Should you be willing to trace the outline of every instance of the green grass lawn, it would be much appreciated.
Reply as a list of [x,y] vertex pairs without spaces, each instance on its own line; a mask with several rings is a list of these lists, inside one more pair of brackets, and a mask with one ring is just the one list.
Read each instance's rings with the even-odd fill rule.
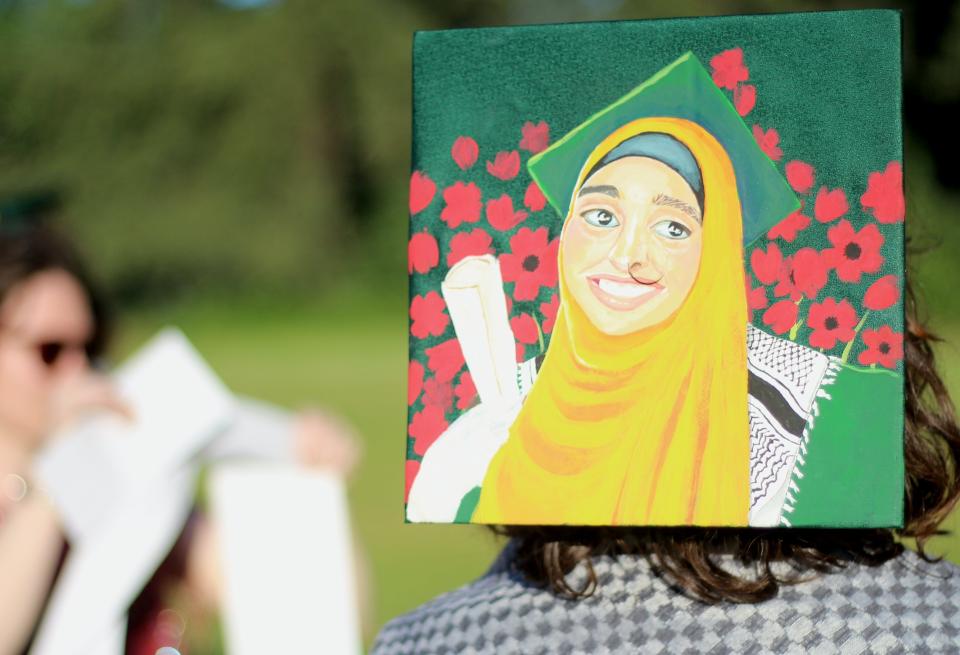
[[[404,525],[402,513],[404,436],[406,428],[406,324],[402,310],[385,315],[361,310],[326,311],[316,308],[223,305],[204,303],[133,314],[121,325],[118,355],[128,352],[165,324],[179,325],[232,390],[294,408],[315,404],[335,410],[351,420],[363,436],[365,455],[349,490],[355,525],[369,560],[373,581],[373,633],[388,619],[413,608],[437,594],[454,588],[480,575],[496,553],[498,543],[485,529],[471,526],[440,526]],[[954,345],[940,347],[943,364],[955,394],[960,392],[960,324],[939,327]],[[932,550],[960,562],[960,542],[954,536],[937,539]],[[960,517],[954,516],[949,527],[960,528]]]

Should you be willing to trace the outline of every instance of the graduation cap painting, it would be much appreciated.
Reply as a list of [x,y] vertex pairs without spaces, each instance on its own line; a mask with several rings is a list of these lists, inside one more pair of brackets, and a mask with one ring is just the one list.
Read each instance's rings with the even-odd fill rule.
[[[644,127],[639,121],[644,118],[666,118],[693,123],[709,133],[726,155],[735,171],[736,184],[742,210],[743,240],[747,244],[761,236],[782,219],[799,208],[799,202],[783,176],[760,147],[727,96],[714,84],[709,73],[692,53],[688,52],[619,100],[596,114],[545,151],[534,156],[529,165],[531,173],[551,205],[562,215],[566,215],[573,190],[577,187],[582,172],[572,163],[588,161],[598,148],[607,152],[600,157],[606,162],[625,156],[644,156],[667,161],[666,165],[690,179],[702,204],[703,190],[697,171],[698,166],[686,153],[681,155],[674,139],[638,138],[627,144],[623,134],[650,132],[657,133],[657,127]],[[626,127],[633,121],[638,121],[634,130]],[[644,150],[643,143],[651,144]]]
[[[873,145],[884,166],[867,171],[859,215],[849,209],[844,191],[824,186],[810,199],[815,167],[801,159],[783,162],[776,131],[745,124],[758,95],[738,46],[716,51],[707,69],[693,51],[672,58],[620,98],[591,109],[550,145],[548,127],[570,121],[574,108],[514,101],[494,111],[473,104],[478,99],[443,73],[451,51],[478,40],[509,41],[510,30],[418,34],[415,57],[415,136],[410,205],[411,343],[406,517],[410,521],[553,525],[892,526],[902,521],[902,221],[898,132]],[[523,176],[518,150],[499,151],[483,168],[474,166],[480,146],[471,136],[442,137],[450,127],[435,92],[445,84],[472,106],[494,143],[499,114],[532,109],[551,119],[524,123],[518,148],[531,153]],[[580,70],[580,95],[602,97],[623,69],[612,75]],[[894,59],[899,25],[890,12],[852,12],[888,31]],[[525,43],[545,33],[554,53],[573,25],[521,29]],[[741,16],[755,30],[775,24]],[[611,24],[582,27],[599,37]],[[622,24],[621,29],[651,30],[643,22]],[[814,204],[812,222],[797,194]],[[767,55],[768,70],[775,71],[777,58]],[[654,29],[672,33],[669,20]],[[445,186],[439,203],[435,178]],[[529,79],[519,65],[520,88]]]

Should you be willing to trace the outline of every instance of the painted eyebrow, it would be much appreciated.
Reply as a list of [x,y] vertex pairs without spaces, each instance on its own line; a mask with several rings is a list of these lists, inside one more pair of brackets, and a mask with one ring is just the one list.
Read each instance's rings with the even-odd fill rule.
[[578,198],[590,193],[600,193],[615,198],[619,198],[619,192],[616,186],[609,185],[599,185],[595,186],[587,186],[582,188],[578,194]]
[[702,224],[702,217],[699,211],[687,203],[674,197],[663,194],[658,194],[653,200],[653,204],[663,206],[677,208],[698,222]]

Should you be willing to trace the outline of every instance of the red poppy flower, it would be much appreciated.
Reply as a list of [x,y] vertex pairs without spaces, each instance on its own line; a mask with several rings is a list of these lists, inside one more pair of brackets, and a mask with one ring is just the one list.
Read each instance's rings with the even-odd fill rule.
[[902,167],[899,162],[891,161],[883,172],[869,173],[867,190],[861,197],[861,205],[872,212],[878,222],[886,224],[903,222],[905,213]]
[[768,300],[766,286],[759,286],[753,289],[752,280],[749,275],[745,275],[745,286],[747,294],[748,308],[752,311],[764,308],[768,306]]
[[782,300],[775,303],[764,312],[762,319],[764,323],[769,326],[777,334],[783,334],[789,331],[797,321],[798,311],[798,307],[796,303],[789,300]]
[[409,209],[411,215],[415,215],[427,207],[434,197],[436,190],[436,184],[425,174],[418,171],[414,171],[411,176],[410,182],[409,199]]
[[427,348],[425,352],[428,358],[427,366],[435,375],[440,382],[450,382],[464,365],[465,361],[458,340],[454,337],[435,346]]
[[455,162],[461,170],[466,170],[473,166],[478,157],[479,149],[475,140],[468,136],[460,136],[455,140],[451,149],[451,155]]
[[817,220],[822,223],[826,223],[834,220],[844,215],[848,210],[848,204],[844,191],[840,188],[828,190],[826,186],[822,186],[819,190],[815,200],[814,215]]
[[445,415],[452,409],[454,401],[454,391],[451,381],[441,382],[436,379],[431,377],[426,379],[423,386],[423,402],[424,406],[432,406],[440,408]]
[[486,202],[486,213],[488,221],[493,228],[502,231],[507,231],[512,229],[527,217],[527,212],[522,210],[514,210],[511,197],[507,194],[503,194],[501,197]]
[[537,153],[545,149],[549,142],[549,126],[544,120],[536,124],[528,121],[522,127],[522,137],[519,144],[519,148],[526,150],[533,154]]
[[829,266],[822,254],[811,248],[803,248],[785,259],[774,294],[778,297],[789,296],[791,300],[798,301],[802,295],[812,300],[825,285],[828,279]]
[[424,295],[417,295],[412,299],[409,313],[412,321],[410,331],[413,336],[421,339],[431,336],[440,336],[445,331],[450,320],[449,316],[445,312],[445,302],[437,291],[431,291]]
[[412,360],[408,366],[408,406],[413,404],[419,396],[423,386],[424,368],[420,361]]
[[552,333],[556,319],[559,307],[559,294],[553,293],[549,302],[541,303],[539,307],[544,319],[542,325],[542,329],[545,335]]
[[474,405],[477,399],[477,392],[471,376],[469,372],[465,371],[460,376],[459,381],[454,391],[457,400],[456,405],[457,409],[461,410],[465,410]]
[[526,351],[527,345],[517,342],[516,345],[516,361],[519,363],[526,361]]
[[405,465],[405,481],[404,502],[407,502],[412,485],[420,469],[420,462],[416,460],[406,460]]
[[408,249],[408,272],[412,274],[415,271],[422,274],[427,272],[439,263],[439,248],[436,239],[431,234],[424,232],[413,234],[409,242]]
[[785,172],[787,180],[791,187],[798,193],[804,194],[809,192],[813,185],[815,180],[815,170],[811,165],[801,161],[796,160],[787,163],[785,166]]
[[894,332],[890,326],[884,325],[877,330],[865,329],[862,333],[862,338],[868,349],[861,352],[858,357],[858,362],[863,365],[879,364],[888,368],[895,368],[897,362],[903,358],[903,334]]
[[857,321],[857,316],[855,310],[845,298],[838,303],[835,299],[828,297],[820,303],[813,303],[810,308],[806,323],[813,331],[810,336],[809,341],[810,345],[828,350],[834,348],[837,341],[850,342],[855,336],[854,328]]
[[865,294],[863,303],[866,308],[875,311],[881,311],[890,307],[898,301],[900,294],[896,275],[888,275],[880,278],[873,283],[867,290]]
[[743,61],[743,50],[738,47],[721,52],[709,60],[712,71],[712,78],[715,84],[721,88],[734,90],[738,83],[746,81],[749,77],[749,72]]
[[761,149],[768,157],[774,161],[779,161],[782,157],[783,153],[779,145],[779,134],[773,127],[765,131],[758,125],[754,125],[752,129],[753,135]]
[[541,190],[536,182],[531,182],[527,188],[524,197],[524,204],[530,211],[535,212],[541,211],[546,205],[547,201]]
[[533,318],[528,314],[521,314],[510,319],[510,325],[515,337],[519,343],[532,345],[538,343],[538,332],[536,324]]
[[756,89],[753,85],[745,84],[741,84],[736,87],[733,94],[734,106],[739,115],[744,117],[752,111],[755,106],[756,100]]
[[798,233],[808,227],[812,220],[797,210],[789,215],[773,227],[767,234],[767,238],[772,240],[778,238],[783,238],[786,242],[791,243],[796,239]]
[[520,159],[518,151],[498,152],[493,162],[487,161],[487,171],[493,176],[506,181],[514,178],[519,173],[520,165]]
[[834,247],[824,251],[823,255],[830,266],[835,268],[839,279],[846,282],[859,283],[863,273],[877,273],[884,261],[880,251],[885,239],[875,224],[871,223],[864,226],[860,231],[856,231],[850,223],[844,219],[828,230],[828,238]]
[[759,248],[753,250],[750,260],[753,271],[759,281],[763,284],[772,284],[778,279],[783,263],[783,256],[778,246],[774,243],[770,243],[765,251]]
[[450,251],[447,256],[447,265],[451,267],[458,262],[468,256],[484,255],[492,253],[492,238],[486,231],[481,228],[477,228],[469,232],[460,232],[454,235],[450,241]]
[[408,429],[408,435],[414,439],[414,452],[422,456],[436,440],[448,428],[448,423],[441,408],[429,404],[420,411],[415,413]]
[[443,197],[446,204],[441,213],[441,218],[452,230],[462,223],[474,223],[480,220],[482,205],[480,189],[473,183],[457,182],[444,190]]
[[557,258],[558,240],[548,241],[548,231],[545,226],[532,231],[528,228],[522,228],[509,240],[512,252],[502,254],[499,259],[503,280],[515,283],[514,296],[518,301],[533,300],[537,295],[541,287],[556,287],[558,280]]

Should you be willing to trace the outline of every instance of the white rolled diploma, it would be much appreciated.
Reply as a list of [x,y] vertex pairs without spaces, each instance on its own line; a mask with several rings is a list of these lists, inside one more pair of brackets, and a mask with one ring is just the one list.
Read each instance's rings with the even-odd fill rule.
[[485,404],[499,404],[510,403],[520,398],[517,380],[516,344],[509,324],[501,274],[497,259],[493,255],[467,256],[450,269],[441,285],[441,290],[468,368],[481,401]]

